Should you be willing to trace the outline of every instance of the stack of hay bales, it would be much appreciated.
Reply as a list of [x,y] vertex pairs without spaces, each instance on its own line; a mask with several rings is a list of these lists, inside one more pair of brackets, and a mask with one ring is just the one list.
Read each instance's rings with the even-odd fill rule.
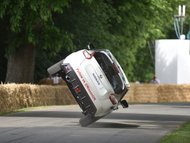
[[[0,84],[0,112],[10,112],[21,108],[38,106],[55,105],[61,105],[76,104],[76,103],[72,95],[66,85],[58,85],[54,86],[50,85],[44,85],[22,84]],[[155,84],[131,84],[131,86],[128,93],[127,92],[127,96],[123,97],[130,103],[153,103],[174,102],[190,102],[190,85],[177,85]]]
[[157,103],[158,101],[158,90],[157,90],[159,86],[160,85],[154,84],[131,84],[131,86],[128,93],[127,94],[124,98],[131,103]]
[[[38,84],[41,85],[55,85],[54,83],[53,78],[51,78],[47,77],[49,78],[44,78],[39,81]],[[59,77],[59,81],[58,82],[60,83],[56,84],[57,85],[66,85],[66,83],[63,79]]]
[[180,85],[168,84],[131,84],[131,86],[128,93],[127,94],[124,98],[130,102],[131,103],[156,103],[173,102],[190,102],[190,85],[184,84]]
[[10,112],[20,108],[31,107],[36,106],[55,105],[75,104],[75,99],[74,101],[73,97],[70,92],[66,86],[57,86],[43,85],[23,84],[1,84],[0,87],[0,112]]
[[190,102],[190,85],[160,85],[158,89],[158,101],[161,102]]

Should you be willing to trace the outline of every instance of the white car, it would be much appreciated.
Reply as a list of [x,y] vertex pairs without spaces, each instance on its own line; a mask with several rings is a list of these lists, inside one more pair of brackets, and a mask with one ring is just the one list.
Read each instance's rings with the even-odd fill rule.
[[79,120],[81,126],[87,126],[108,114],[112,112],[113,110],[118,109],[118,105],[121,104],[124,108],[128,107],[128,103],[122,99],[128,90],[130,86],[128,81],[120,65],[110,51],[106,49],[100,50],[90,50],[84,49],[73,53],[68,56],[63,60],[48,68],[48,73],[51,75],[59,74],[66,82],[70,90],[83,112],[84,117]]

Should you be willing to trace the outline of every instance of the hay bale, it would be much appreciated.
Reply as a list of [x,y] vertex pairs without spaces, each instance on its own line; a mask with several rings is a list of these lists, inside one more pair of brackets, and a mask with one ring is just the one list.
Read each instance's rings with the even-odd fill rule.
[[186,97],[186,93],[185,95],[184,92],[183,85],[175,85],[169,84],[171,85],[160,85],[158,89],[158,101],[161,102],[185,102],[187,101]]
[[60,105],[64,104],[65,105],[72,104],[76,104],[75,100],[69,89],[68,90],[67,86],[54,86],[54,87],[56,94],[55,93],[56,101],[56,105]]
[[32,87],[31,85],[31,90],[32,96],[34,99],[36,104],[39,105],[58,105],[73,104],[74,99],[72,95],[67,87],[68,86],[50,86],[44,85],[36,86],[38,85],[33,85]]
[[138,103],[157,103],[157,91],[158,85],[156,84],[139,84],[139,85],[135,87],[134,95],[135,94],[134,100]]
[[130,87],[129,91],[125,97],[126,100],[131,103],[157,103],[158,101],[157,93],[157,89],[159,85],[155,84],[131,84],[131,87]]
[[124,97],[124,100],[125,98],[128,102],[132,103],[135,103],[134,97],[135,85],[136,84],[132,84],[131,83],[130,88],[127,93]]
[[73,104],[75,104],[76,103],[72,95],[69,90],[66,86],[59,86],[43,85],[23,84],[6,84],[2,85],[1,83],[0,88],[0,112],[8,112],[13,111],[20,108],[30,107],[37,106],[56,105]]
[[5,87],[1,85],[0,86],[0,112],[3,112],[7,110],[8,109],[10,108],[7,108],[7,101],[8,93]]
[[53,82],[53,78],[45,78],[41,79],[38,83],[40,85],[66,85],[66,82],[61,78],[59,79],[59,83],[58,84],[54,84]]
[[20,106],[19,101],[21,100],[17,97],[18,93],[18,87],[17,89],[16,84],[9,84],[5,85],[1,85],[1,99],[3,96],[3,101],[1,105],[1,110],[3,107],[3,111],[10,112],[8,111],[13,111],[13,109],[18,109]]
[[[13,111],[20,108],[38,106],[53,105],[57,105],[76,104],[76,102],[73,96],[67,86],[59,85],[55,86],[49,85],[44,85],[24,84],[0,84],[0,112],[8,112]],[[124,98],[128,100],[129,103],[149,103],[170,102],[190,102],[190,85],[181,85],[149,84],[131,84],[131,86],[128,92]]]
[[51,105],[55,105],[55,92],[56,91],[52,90],[51,86],[45,85],[32,85],[31,87],[30,85],[31,95],[31,96],[33,100],[33,106],[40,106]]
[[130,88],[128,93],[127,94],[124,98],[131,103],[154,103],[171,102],[190,102],[190,85],[184,84],[180,85],[168,84],[131,84],[131,88]]
[[190,102],[190,85],[184,84],[185,85],[180,85],[179,90],[179,95],[182,99],[180,100],[183,100],[185,102]]

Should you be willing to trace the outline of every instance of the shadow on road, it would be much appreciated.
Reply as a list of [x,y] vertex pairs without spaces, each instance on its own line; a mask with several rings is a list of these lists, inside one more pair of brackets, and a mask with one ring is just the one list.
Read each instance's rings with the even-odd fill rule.
[[[128,113],[112,113],[107,116],[103,118],[106,119],[114,119],[131,120],[143,120],[160,121],[183,121],[190,120],[190,116],[173,115],[155,114],[146,114]],[[83,116],[81,112],[77,112],[63,111],[31,111],[27,112],[20,112],[7,115],[7,116],[12,117],[32,117],[57,118],[80,118]]]
[[77,112],[61,111],[26,111],[28,112],[23,112],[13,113],[6,116],[13,117],[42,117],[47,118],[45,117],[50,118],[81,118],[83,116],[81,112]]
[[127,129],[132,128],[138,128],[139,126],[140,125],[130,124],[117,123],[111,122],[113,123],[107,122],[97,122],[95,123],[91,124],[93,125],[88,126],[88,128],[115,128],[115,129],[119,128],[117,129],[122,128],[129,128]]

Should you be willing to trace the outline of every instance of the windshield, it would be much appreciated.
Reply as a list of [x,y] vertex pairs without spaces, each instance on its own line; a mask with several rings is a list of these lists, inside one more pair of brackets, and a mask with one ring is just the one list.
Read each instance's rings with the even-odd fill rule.
[[123,88],[123,82],[121,80],[120,76],[118,75],[119,71],[116,66],[111,60],[110,58],[103,53],[101,52],[96,52],[94,55],[95,58],[104,72],[107,78],[111,84],[111,85],[113,88],[115,93],[117,94],[121,94],[123,91],[122,86]]

